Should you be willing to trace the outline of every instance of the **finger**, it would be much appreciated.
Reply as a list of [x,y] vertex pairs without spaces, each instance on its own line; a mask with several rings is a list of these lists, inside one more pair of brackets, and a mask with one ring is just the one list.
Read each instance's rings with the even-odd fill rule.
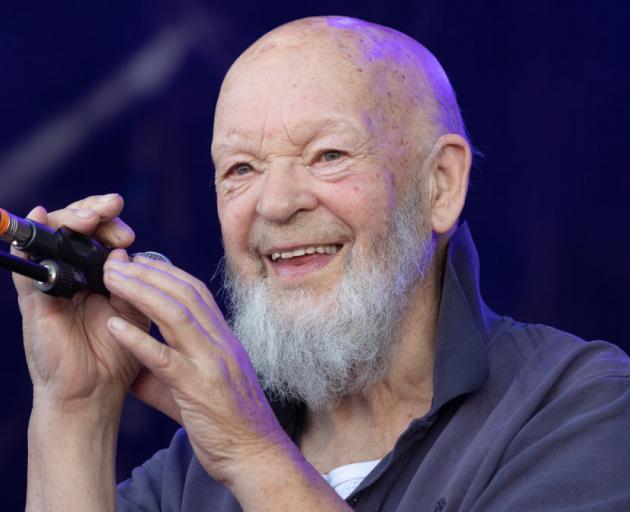
[[127,248],[135,241],[135,234],[133,229],[120,218],[116,218],[108,222],[99,224],[92,235],[107,246],[119,248]]
[[212,294],[206,285],[200,280],[181,269],[169,263],[163,261],[155,260],[141,256],[134,256],[133,261],[156,269],[173,276],[186,283],[193,288],[215,315],[216,319],[220,320],[225,327],[228,327],[224,317]]
[[[143,330],[148,331],[151,323],[150,319],[132,305],[127,302],[119,296],[112,294],[110,297],[110,302],[113,308],[124,318],[130,321]],[[129,258],[127,252],[121,249],[117,249],[108,254],[108,259],[128,262]]]
[[54,230],[64,226],[75,231],[89,236],[96,228],[101,220],[99,214],[95,211],[90,209],[68,208],[54,211],[48,214],[48,220],[47,225]]
[[157,325],[165,340],[170,346],[187,354],[195,354],[208,349],[210,338],[197,319],[187,307],[181,303],[174,300],[172,296],[137,278],[126,275],[112,268],[111,261],[105,266],[104,283],[111,293],[117,295],[132,305],[152,320]]
[[115,218],[120,215],[124,206],[123,198],[118,194],[109,194],[101,196],[92,196],[72,203],[65,208],[51,213],[50,224],[55,227],[58,227],[62,224],[56,221],[58,213],[62,215],[65,210],[69,210],[73,211],[84,210],[95,212],[101,222],[106,222]]
[[113,317],[108,320],[107,326],[113,337],[130,352],[165,385],[170,388],[174,386],[177,376],[182,374],[182,362],[176,351],[167,345],[159,342],[149,334],[120,317]]
[[57,229],[62,226],[66,227],[78,233],[88,236],[92,236],[104,244],[110,247],[125,248],[132,244],[135,238],[135,234],[131,228],[123,221],[118,217],[104,222],[96,211],[87,209],[71,209],[67,208],[49,214],[48,218],[49,220],[48,225],[53,229]]
[[174,298],[178,302],[187,306],[203,327],[215,340],[219,345],[223,345],[223,332],[231,331],[221,311],[207,287],[199,280],[182,270],[168,263],[152,260],[148,258],[136,256],[131,265],[115,266],[117,270],[131,276],[141,279]]
[[[213,335],[218,335],[217,327],[228,328],[227,324],[211,293],[200,281],[184,271],[168,263],[156,261],[142,256],[136,256],[131,264],[123,264],[113,261],[104,269],[113,268],[126,275],[138,278],[173,297],[176,301],[187,305],[205,328]],[[204,322],[207,317],[211,322]]]
[[114,193],[92,196],[82,199],[70,204],[68,207],[76,209],[88,209],[96,211],[100,214],[103,221],[110,220],[120,215],[124,207],[124,200],[120,194]]
[[117,194],[109,194],[104,196],[94,196],[75,202],[66,208],[49,213],[48,225],[54,229],[64,226],[77,232],[90,236],[94,236],[104,244],[114,247],[127,247],[133,243],[135,235],[132,229],[118,217],[124,205],[122,197]]
[[168,416],[181,425],[183,424],[179,407],[173,397],[171,389],[144,367],[132,385],[131,390],[136,397],[148,405]]

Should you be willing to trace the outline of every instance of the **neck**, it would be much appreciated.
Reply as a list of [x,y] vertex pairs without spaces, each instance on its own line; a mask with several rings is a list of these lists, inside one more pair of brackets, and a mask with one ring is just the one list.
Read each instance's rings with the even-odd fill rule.
[[359,393],[349,396],[323,409],[315,411],[307,410],[300,446],[306,457],[323,473],[339,465],[381,458],[391,450],[396,440],[414,418],[421,417],[429,411],[433,395],[433,368],[435,352],[435,343],[444,256],[440,250],[428,275],[412,292],[407,310],[400,325],[399,334],[392,342],[397,346],[389,376]]

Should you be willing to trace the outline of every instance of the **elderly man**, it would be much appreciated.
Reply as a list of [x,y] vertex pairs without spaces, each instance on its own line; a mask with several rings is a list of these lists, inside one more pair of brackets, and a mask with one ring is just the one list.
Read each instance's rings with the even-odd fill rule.
[[[116,247],[105,266],[105,282],[112,296],[84,295],[70,302],[42,295],[23,279],[15,278],[24,322],[26,352],[34,387],[34,404],[29,430],[28,510],[220,511],[355,510],[443,511],[630,510],[630,441],[630,361],[618,348],[602,342],[587,343],[551,328],[519,324],[489,311],[478,294],[478,261],[467,226],[457,226],[467,189],[471,152],[453,90],[437,60],[417,42],[393,30],[350,18],[310,18],[284,25],[261,38],[240,57],[227,74],[217,104],[212,148],[232,315],[228,324],[204,285],[178,268],[138,257],[131,263],[123,249],[133,242],[133,231],[119,219],[123,200],[117,195],[90,197],[51,214],[38,206],[29,217],[54,226],[65,225]],[[113,472],[117,431],[123,400],[129,390],[183,425],[168,449],[158,452],[115,491]],[[166,341],[163,345],[146,333],[149,321],[156,323]]]

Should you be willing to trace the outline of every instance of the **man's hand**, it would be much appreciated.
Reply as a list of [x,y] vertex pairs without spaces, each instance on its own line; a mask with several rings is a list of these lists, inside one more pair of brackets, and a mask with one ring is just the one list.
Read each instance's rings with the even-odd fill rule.
[[[23,320],[24,342],[27,362],[34,389],[33,408],[29,425],[29,451],[27,509],[54,511],[113,510],[115,485],[114,470],[115,449],[119,419],[125,395],[138,374],[140,365],[130,353],[114,340],[107,327],[107,320],[115,315],[125,318],[139,329],[148,329],[149,320],[114,294],[109,298],[101,295],[82,293],[69,300],[47,296],[36,289],[30,279],[15,275],[14,279]],[[123,200],[118,194],[86,198],[49,214],[41,207],[35,208],[28,217],[54,229],[63,226],[92,237],[113,248],[125,248],[133,242],[134,232],[118,217],[123,207]],[[127,261],[127,255],[123,249],[112,251],[109,259]]]
[[[114,295],[109,299],[101,295],[81,293],[69,300],[48,296],[35,289],[32,280],[13,274],[23,320],[25,350],[29,369],[34,388],[34,407],[82,408],[95,400],[110,408],[115,415],[139,369],[139,364],[126,350],[113,340],[106,326],[107,320],[114,315],[122,316],[142,329],[148,329],[149,320]],[[41,206],[32,211],[29,218],[55,229],[65,226],[77,232],[90,236],[111,247],[128,247],[134,240],[133,231],[118,218],[123,206],[122,198],[116,194],[90,197],[74,203],[64,209],[47,214]],[[127,254],[121,250],[112,252],[109,259],[127,261]]]
[[243,347],[225,321],[210,292],[201,282],[174,266],[138,257],[133,263],[110,260],[105,266],[105,283],[109,290],[131,304],[155,322],[167,344],[161,343],[141,329],[118,317],[112,318],[108,324],[112,333],[148,370],[134,385],[134,390],[140,398],[164,411],[184,425],[198,459],[210,475],[227,486],[245,510],[267,511],[284,510],[348,510],[347,506],[305,459],[280,426],[261,389],[255,372]]
[[167,344],[160,343],[143,330],[116,316],[108,324],[112,333],[125,349],[134,354],[151,373],[145,373],[133,388],[139,398],[162,410],[184,425],[198,458],[207,471],[216,479],[228,483],[234,476],[235,468],[244,466],[259,458],[263,452],[292,444],[278,423],[260,387],[254,370],[244,349],[227,324],[208,289],[198,280],[172,265],[139,257],[132,262],[111,259],[105,266],[104,281],[109,290],[131,304],[156,323]]

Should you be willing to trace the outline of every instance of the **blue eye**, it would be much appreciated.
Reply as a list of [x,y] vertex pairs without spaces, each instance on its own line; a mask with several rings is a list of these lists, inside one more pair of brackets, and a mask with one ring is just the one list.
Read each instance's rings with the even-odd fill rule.
[[322,159],[327,162],[337,160],[343,157],[344,155],[345,154],[341,151],[335,150],[329,150],[322,153],[321,156]]
[[253,167],[249,164],[245,163],[239,163],[235,165],[230,169],[230,172],[238,176],[243,176],[247,174],[251,171],[253,171]]

